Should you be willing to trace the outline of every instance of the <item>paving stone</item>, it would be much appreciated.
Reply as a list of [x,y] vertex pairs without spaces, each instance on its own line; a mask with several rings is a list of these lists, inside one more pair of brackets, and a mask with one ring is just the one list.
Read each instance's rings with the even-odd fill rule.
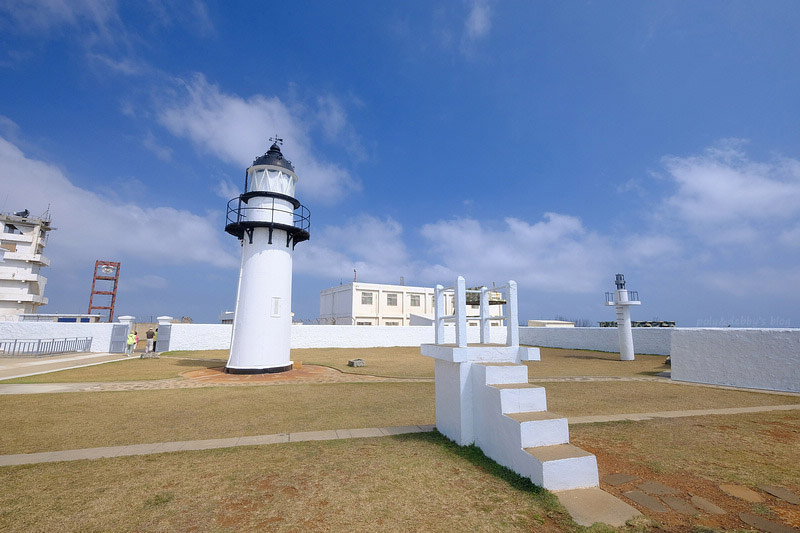
[[615,487],[619,485],[632,481],[639,480],[636,476],[631,475],[622,473],[618,473],[604,476],[601,481],[607,484]]
[[612,495],[607,493],[596,487],[591,488],[577,489],[554,492],[561,504],[566,508],[577,524],[588,527],[597,522],[605,523],[614,527],[624,526],[627,521],[642,514],[633,507]]
[[633,491],[625,492],[624,496],[636,503],[654,512],[668,512],[668,508],[663,505],[659,500],[640,491],[636,490]]
[[731,496],[753,503],[763,502],[764,500],[759,494],[744,486],[738,485],[728,485],[724,484],[719,486],[720,490]]
[[694,506],[702,510],[711,514],[723,515],[728,513],[726,511],[708,500],[699,496],[692,495],[691,501]]
[[790,527],[780,523],[774,522],[758,516],[746,513],[740,513],[739,518],[747,524],[767,533],[798,533],[800,530]]
[[673,495],[665,495],[660,498],[671,508],[681,514],[692,516],[698,515],[699,512],[693,505],[678,497]]
[[789,503],[796,505],[800,505],[800,498],[794,493],[784,488],[779,486],[765,485],[758,485],[758,488],[772,495]]
[[680,491],[656,481],[648,480],[638,485],[638,488],[649,494],[661,495],[664,494],[678,494]]

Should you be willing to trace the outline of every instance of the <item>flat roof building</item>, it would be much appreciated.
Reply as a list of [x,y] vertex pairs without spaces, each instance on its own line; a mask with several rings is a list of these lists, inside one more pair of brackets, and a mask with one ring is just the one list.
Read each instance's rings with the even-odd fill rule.
[[0,246],[4,251],[3,261],[0,265],[0,320],[17,320],[21,314],[37,314],[40,306],[47,304],[47,298],[43,295],[47,279],[40,275],[40,268],[49,266],[49,260],[42,255],[47,242],[48,232],[53,229],[48,215],[41,218],[29,216],[29,212],[25,210],[14,214],[0,214]]
[[[400,285],[354,282],[325,289],[320,294],[320,323],[331,325],[363,325],[402,326],[432,324],[434,317],[434,288]],[[490,292],[490,302],[491,316],[502,316],[504,302],[500,298],[499,293]],[[477,325],[479,306],[477,301],[473,303],[467,298],[467,316],[477,320],[468,321],[468,325]],[[452,294],[445,300],[445,314],[453,314]],[[502,320],[492,321],[492,325],[502,325]]]

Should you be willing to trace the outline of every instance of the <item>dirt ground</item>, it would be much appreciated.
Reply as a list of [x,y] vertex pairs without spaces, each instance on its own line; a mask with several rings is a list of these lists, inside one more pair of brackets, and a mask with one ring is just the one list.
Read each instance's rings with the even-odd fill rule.
[[[646,530],[683,531],[701,531],[705,528],[724,530],[748,530],[752,528],[739,519],[739,513],[747,513],[800,529],[800,506],[791,504],[757,489],[754,483],[724,479],[727,469],[731,468],[711,443],[705,451],[698,451],[698,456],[675,463],[666,458],[663,462],[650,460],[640,453],[633,453],[629,444],[593,434],[589,426],[584,433],[579,427],[571,427],[572,443],[594,454],[597,458],[602,489],[633,505],[651,521]],[[672,510],[660,513],[645,508],[627,499],[623,493],[637,489],[638,484],[648,480],[656,481],[680,491],[675,495],[689,504],[691,496],[700,496],[727,511],[726,515],[716,515],[704,512],[692,517]],[[746,448],[742,454],[743,465],[735,466],[746,471],[750,460],[754,464],[774,446],[789,445],[789,449],[800,450],[800,433],[797,415],[780,415],[791,423],[785,423],[771,419],[754,421],[760,429],[759,435],[763,440],[760,448],[743,443]],[[800,495],[800,481],[796,477],[796,460],[788,457],[790,471],[778,482],[771,482],[763,471],[754,473],[754,479],[762,479],[761,483],[779,485]],[[765,500],[760,503],[751,503],[728,495],[719,488],[719,484],[739,484],[755,490]],[[603,482],[603,477],[617,473],[629,474],[639,479],[615,486]],[[651,457],[658,459],[661,455],[656,448]],[[706,468],[696,465],[710,462],[713,466]],[[724,431],[725,425],[717,425],[713,428]],[[616,431],[625,431],[625,426],[620,426]],[[731,478],[742,474],[731,472]]]

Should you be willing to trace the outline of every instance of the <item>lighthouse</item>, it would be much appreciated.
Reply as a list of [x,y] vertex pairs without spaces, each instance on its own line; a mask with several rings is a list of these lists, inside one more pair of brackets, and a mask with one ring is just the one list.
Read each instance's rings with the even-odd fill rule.
[[630,314],[630,306],[641,304],[638,295],[638,291],[630,291],[625,288],[625,280],[623,274],[616,274],[615,280],[616,290],[612,293],[606,292],[606,306],[616,306],[617,325],[620,347],[620,360],[625,361],[630,361],[634,360],[634,352]]
[[225,231],[241,240],[242,256],[229,359],[225,370],[229,373],[252,374],[281,372],[293,369],[290,355],[291,323],[292,255],[296,244],[309,239],[310,212],[294,197],[298,179],[293,165],[281,152],[282,139],[270,138],[273,143],[265,154],[256,158],[245,174],[244,193],[228,202]]

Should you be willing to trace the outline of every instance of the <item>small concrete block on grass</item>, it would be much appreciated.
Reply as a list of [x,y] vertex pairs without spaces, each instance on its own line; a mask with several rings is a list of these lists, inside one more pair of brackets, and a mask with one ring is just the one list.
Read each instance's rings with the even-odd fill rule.
[[587,527],[598,522],[604,523],[614,527],[622,527],[628,520],[642,515],[638,510],[610,494],[605,492],[598,488],[577,489],[554,492],[559,501],[567,510],[577,524]]
[[771,521],[759,516],[746,513],[740,513],[739,518],[747,524],[767,533],[800,533],[800,530],[787,526],[783,524]]
[[728,513],[726,511],[708,500],[699,496],[693,495],[691,499],[692,504],[697,508],[710,514],[723,515]]
[[667,504],[671,508],[681,514],[692,516],[698,515],[699,512],[693,505],[678,497],[673,495],[663,495],[661,498],[663,502]]
[[787,489],[778,486],[766,485],[758,485],[758,488],[772,495],[789,503],[796,505],[800,505],[800,498],[795,494]]
[[648,480],[638,485],[638,488],[647,493],[653,495],[677,494],[680,492],[678,490],[668,486],[656,481]]
[[638,490],[626,492],[625,491],[624,496],[636,503],[654,512],[668,512],[669,509],[666,507],[657,499]]
[[639,480],[636,476],[631,475],[622,473],[617,473],[602,477],[601,481],[607,484],[615,487],[629,482]]
[[757,493],[746,487],[741,485],[735,485],[723,484],[719,486],[720,490],[731,496],[753,503],[759,503],[764,501],[762,497]]

